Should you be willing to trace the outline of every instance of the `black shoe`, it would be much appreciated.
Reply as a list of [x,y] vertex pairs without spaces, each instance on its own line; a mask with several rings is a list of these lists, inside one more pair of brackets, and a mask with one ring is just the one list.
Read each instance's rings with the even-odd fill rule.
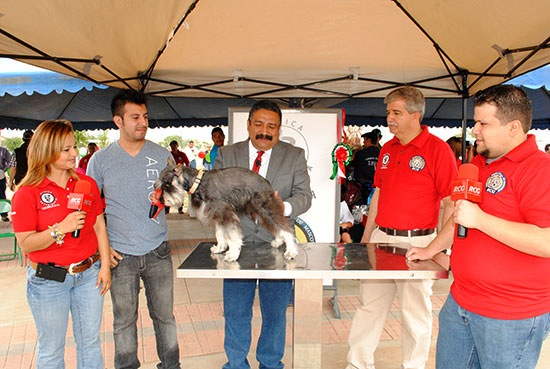
[[5,222],[9,222],[10,221],[8,217],[6,216],[2,216],[2,221]]

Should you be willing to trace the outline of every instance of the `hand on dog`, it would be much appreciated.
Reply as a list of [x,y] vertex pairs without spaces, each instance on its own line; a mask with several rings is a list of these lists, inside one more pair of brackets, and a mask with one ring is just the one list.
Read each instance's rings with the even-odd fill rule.
[[285,209],[285,207],[283,199],[279,196],[278,191],[274,191],[274,197],[278,203],[279,201],[280,203],[281,204],[283,209]]
[[110,248],[110,265],[112,269],[118,265],[118,261],[123,259],[123,257],[111,247]]

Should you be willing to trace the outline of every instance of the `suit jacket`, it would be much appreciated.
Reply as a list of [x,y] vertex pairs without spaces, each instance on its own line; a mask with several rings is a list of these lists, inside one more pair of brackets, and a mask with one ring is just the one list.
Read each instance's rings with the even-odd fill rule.
[[[292,212],[289,217],[294,230],[294,218],[308,210],[311,205],[312,195],[304,150],[284,142],[278,141],[272,150],[266,178],[284,201],[290,203],[292,207]],[[212,169],[218,169],[232,167],[249,168],[249,139],[228,146],[220,147]],[[259,225],[249,216],[244,216],[240,219],[243,232],[243,242],[265,242],[270,241],[274,238],[266,229]]]

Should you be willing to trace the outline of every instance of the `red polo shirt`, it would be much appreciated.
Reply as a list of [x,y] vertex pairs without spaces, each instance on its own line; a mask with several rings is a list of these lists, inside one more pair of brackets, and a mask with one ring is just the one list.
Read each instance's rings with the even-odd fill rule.
[[[455,236],[451,258],[451,266],[455,277],[451,290],[454,298],[461,307],[477,314],[496,319],[526,319],[550,312],[550,259],[526,254],[511,248],[476,229],[469,229],[467,237],[461,240]],[[483,186],[481,209],[487,213],[509,221],[532,224],[544,228],[550,227],[550,156],[539,150],[533,135],[528,135],[528,139],[501,158],[488,164],[483,156],[477,155],[471,163],[479,167],[479,180]]]
[[[74,189],[77,178],[70,178],[65,188],[61,188],[55,183],[46,178],[36,187],[26,186],[19,188],[13,196],[12,205],[12,218],[13,228],[16,233],[33,231],[40,232],[55,224],[60,222],[70,213],[75,211],[67,208],[68,196]],[[93,210],[86,214],[86,221],[79,238],[73,238],[70,234],[66,234],[62,245],[57,245],[52,238],[52,244],[46,249],[32,252],[27,254],[30,260],[37,263],[41,262],[45,263],[52,262],[58,265],[67,265],[84,260],[94,254],[98,248],[98,242],[93,227],[96,221],[97,216],[103,212],[100,194],[96,184],[92,178],[85,175],[79,175],[80,179],[88,181],[92,184]]]
[[88,163],[91,158],[93,154],[88,154],[86,155],[80,159],[78,167],[81,168],[86,172]]
[[427,126],[422,126],[422,132],[409,143],[403,146],[396,137],[383,146],[381,150],[375,175],[375,186],[380,189],[376,222],[378,226],[403,230],[436,228],[438,224],[441,199],[450,195],[452,182],[457,177],[457,169],[455,156],[447,143],[429,133]]
[[179,150],[177,150],[176,153],[175,153],[171,151],[171,153],[176,163],[176,164],[180,164],[188,166],[190,165],[188,158],[186,154]]

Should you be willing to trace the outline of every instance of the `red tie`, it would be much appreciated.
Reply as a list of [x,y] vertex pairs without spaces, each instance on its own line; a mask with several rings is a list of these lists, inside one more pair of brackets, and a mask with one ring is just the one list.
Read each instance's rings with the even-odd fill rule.
[[253,171],[257,173],[258,173],[261,166],[261,158],[264,153],[264,151],[258,151],[258,154],[255,160],[253,165],[252,170]]

